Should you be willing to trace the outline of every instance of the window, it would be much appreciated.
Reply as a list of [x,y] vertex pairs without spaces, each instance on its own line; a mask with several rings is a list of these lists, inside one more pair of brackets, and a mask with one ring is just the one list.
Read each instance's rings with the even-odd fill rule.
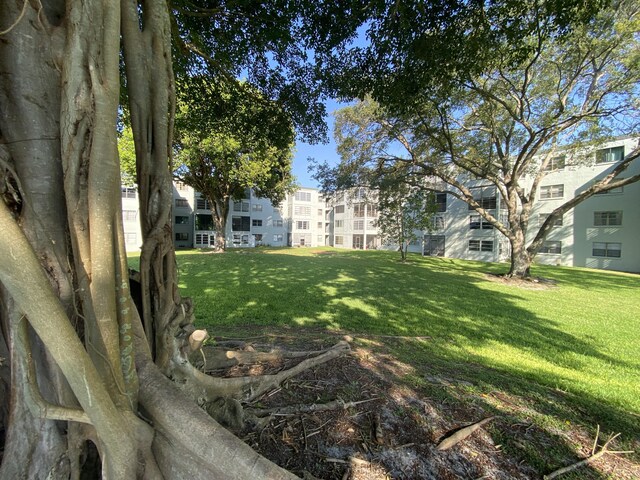
[[357,189],[355,196],[356,199],[364,199],[366,195],[366,189],[362,187],[361,187]]
[[135,233],[125,233],[125,243],[128,244],[133,244],[137,242],[137,234]]
[[175,224],[178,225],[184,225],[189,223],[189,216],[175,216]]
[[298,230],[308,230],[309,228],[309,221],[305,221],[307,220],[303,221],[298,221],[296,222],[296,226]]
[[234,201],[233,206],[233,211],[236,212],[249,212],[249,202],[245,201]]
[[[540,213],[538,217],[538,225],[542,227],[543,224],[550,215],[549,213]],[[563,224],[563,216],[559,216],[555,218],[553,222],[553,226],[562,226]]]
[[324,243],[324,239],[323,235],[317,235],[317,241],[318,245],[323,245]]
[[438,215],[433,217],[433,221],[432,225],[434,230],[441,230],[445,228],[444,216]]
[[282,242],[283,240],[283,234],[274,234],[273,237],[273,241],[276,242]]
[[213,217],[209,214],[198,214],[195,218],[195,225],[196,223],[195,230],[213,230]]
[[594,242],[592,250],[592,256],[597,257],[621,258],[621,243],[601,242]]
[[488,252],[493,252],[494,247],[494,243],[493,240],[482,240],[481,243],[481,251]]
[[305,192],[299,191],[295,193],[295,200],[298,201],[305,201],[310,202],[311,200],[311,193],[309,192]]
[[538,253],[545,254],[561,254],[561,242],[559,241],[545,241],[540,249]]
[[363,230],[364,228],[364,220],[354,220],[353,226],[354,230]]
[[601,212],[594,212],[594,226],[622,226],[622,211],[603,211]]
[[343,240],[343,236],[335,236],[335,245],[342,245],[344,244]]
[[250,216],[232,216],[232,231],[250,231]]
[[177,232],[175,234],[175,240],[178,241],[188,241],[189,239],[189,233]]
[[213,241],[213,235],[199,233],[195,235],[195,244],[198,245],[209,245],[210,240]]
[[540,187],[540,199],[548,199],[563,198],[564,194],[564,184],[554,185],[544,186]]
[[322,223],[324,222],[317,222],[317,228],[319,229],[323,229],[324,224]]
[[122,198],[136,198],[136,188],[132,187],[121,187],[121,194]]
[[253,204],[252,205],[252,211],[256,212],[260,212],[263,211],[263,206],[264,205],[255,203]]
[[189,207],[189,203],[187,199],[183,198],[176,198],[175,201],[175,206],[178,208],[184,208]]
[[469,228],[472,229],[493,229],[493,225],[485,219],[479,215],[470,215],[470,219]]
[[367,215],[370,217],[376,217],[378,214],[378,210],[377,206],[373,205],[367,205]]
[[253,219],[252,222],[252,226],[255,227],[262,227],[263,223],[264,222],[260,219]]
[[335,207],[335,212],[336,214],[340,214],[344,213],[345,209],[345,206],[343,205],[338,205],[336,206]]
[[623,187],[621,186],[619,187],[613,188],[605,191],[597,192],[596,195],[618,194],[624,193],[623,192]]
[[249,243],[249,235],[242,235],[241,240],[242,245],[248,245]]
[[318,216],[322,216],[321,217],[325,214],[324,213],[323,209],[318,209],[317,212],[318,212]]
[[435,211],[439,213],[446,212],[447,204],[447,194],[445,193],[436,193],[434,198],[436,210]]
[[[496,209],[497,203],[496,192],[496,188],[492,186],[486,187],[475,187],[471,189],[473,192],[473,198],[482,208],[487,210],[492,209]],[[473,210],[473,206],[469,205],[469,210]],[[446,208],[446,193],[445,196],[445,210]]]
[[277,220],[273,220],[273,226],[276,227],[283,227],[283,220],[281,219],[275,219]]
[[369,229],[375,229],[376,227],[377,220],[375,219],[371,219],[373,220],[368,220],[367,227]]
[[335,226],[335,228],[343,228],[344,224],[344,220],[335,220],[334,224]]
[[304,206],[296,205],[294,208],[294,214],[297,215],[302,215],[307,216],[311,215],[311,207],[309,206]]
[[423,255],[430,256],[437,256],[441,257],[444,256],[445,250],[445,235],[425,235],[424,240],[424,244]]
[[179,181],[175,181],[174,184],[177,190],[179,190],[183,191],[188,190],[189,187],[185,184],[184,183]]
[[563,170],[565,167],[565,156],[557,156],[559,157],[555,157],[551,158],[546,166],[543,170],[544,171],[548,171]]
[[617,162],[621,161],[624,157],[624,146],[617,146],[619,147],[614,147],[602,149],[596,152],[596,156],[595,163],[597,164],[606,163]]
[[123,219],[126,221],[132,221],[136,220],[136,210],[123,210]]
[[263,236],[262,234],[254,234],[254,238],[257,245],[258,244],[262,242]]
[[468,251],[474,251],[493,252],[494,244],[493,240],[469,240],[468,247]]
[[210,209],[209,201],[207,199],[203,198],[197,198],[196,201],[196,208],[199,209],[203,209],[207,210]]
[[359,204],[354,204],[353,208],[354,210],[354,217],[364,217],[365,215],[365,204],[361,203],[357,203]]

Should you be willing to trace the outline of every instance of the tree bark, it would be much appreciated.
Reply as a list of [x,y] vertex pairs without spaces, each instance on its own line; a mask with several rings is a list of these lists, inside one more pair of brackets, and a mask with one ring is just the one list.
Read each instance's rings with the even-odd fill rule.
[[226,227],[229,208],[229,201],[227,197],[214,201],[210,195],[209,200],[212,207],[212,213],[215,235],[215,251],[224,251],[226,248]]
[[527,278],[531,275],[530,271],[531,265],[533,259],[526,248],[525,243],[525,237],[523,231],[517,230],[512,237],[509,238],[511,246],[510,269],[507,275],[508,277],[523,278]]

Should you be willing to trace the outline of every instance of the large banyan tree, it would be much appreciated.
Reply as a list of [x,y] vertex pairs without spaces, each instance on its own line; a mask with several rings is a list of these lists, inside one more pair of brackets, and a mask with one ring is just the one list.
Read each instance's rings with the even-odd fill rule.
[[[215,9],[171,10],[165,1],[53,1],[5,0],[0,11],[0,226],[1,331],[0,338],[3,455],[0,478],[76,478],[101,471],[104,478],[288,478],[293,475],[264,459],[221,426],[207,413],[238,412],[240,402],[259,396],[293,374],[343,353],[348,347],[342,344],[277,375],[215,380],[195,369],[187,359],[194,336],[192,304],[179,295],[171,230],[171,186],[170,165],[174,103],[172,48],[182,51],[183,72],[192,53],[202,50],[187,28],[205,18],[215,30]],[[129,293],[129,276],[123,240],[116,124],[123,107],[134,132],[143,242],[140,260],[141,307],[136,308]],[[239,40],[226,56],[229,66],[210,56],[200,56],[199,71],[216,68],[233,72],[233,55],[259,56]],[[236,26],[237,32],[258,35],[265,24],[288,33],[292,16],[283,11],[282,25],[268,24],[274,12],[254,12],[254,27]],[[235,11],[239,25],[249,12]],[[235,43],[219,31],[220,42]]]
[[[191,302],[179,295],[171,231],[171,153],[175,89],[174,70],[184,77],[210,75],[232,82],[242,73],[261,86],[263,95],[282,104],[303,136],[316,140],[323,111],[317,102],[319,69],[305,60],[315,55],[326,69],[334,68],[331,59],[365,17],[384,20],[397,2],[372,2],[367,9],[359,2],[274,1],[268,2],[188,2],[156,0],[3,0],[0,9],[0,300],[0,440],[4,441],[0,478],[84,478],[101,473],[104,478],[289,478],[293,475],[258,455],[212,418],[225,418],[229,424],[246,421],[241,406],[296,373],[344,353],[349,348],[342,343],[273,376],[220,379],[202,374],[188,361],[191,345],[198,343]],[[140,265],[141,298],[138,307],[132,302],[123,236],[116,126],[123,111],[133,130],[143,238]],[[462,2],[459,14],[472,14]]]

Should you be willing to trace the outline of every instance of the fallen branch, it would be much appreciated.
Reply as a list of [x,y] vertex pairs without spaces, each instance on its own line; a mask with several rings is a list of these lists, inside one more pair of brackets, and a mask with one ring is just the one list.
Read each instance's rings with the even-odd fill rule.
[[594,443],[589,457],[566,467],[560,468],[547,475],[543,476],[543,479],[550,480],[564,474],[590,464],[596,460],[607,454],[625,454],[634,453],[634,451],[617,451],[608,449],[609,444],[621,434],[619,433],[610,435],[606,442],[602,446],[599,451],[596,452],[597,444],[600,431],[600,427],[598,425]]
[[446,450],[454,446],[468,437],[482,426],[496,418],[492,416],[475,423],[456,431],[456,432],[449,436],[445,438],[437,445],[436,449],[440,451]]
[[302,413],[308,413],[341,409],[349,409],[361,404],[377,400],[380,398],[378,397],[374,397],[369,399],[353,402],[345,402],[340,399],[330,402],[322,404],[301,405],[297,405],[286,407],[280,407],[268,409],[246,409],[258,417],[270,415],[294,415]]

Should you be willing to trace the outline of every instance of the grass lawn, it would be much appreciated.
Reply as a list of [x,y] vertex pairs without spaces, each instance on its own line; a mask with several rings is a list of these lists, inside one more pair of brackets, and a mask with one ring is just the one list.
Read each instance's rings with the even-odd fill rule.
[[181,294],[194,298],[198,325],[207,328],[214,334],[242,331],[242,326],[252,326],[245,333],[249,337],[253,329],[288,328],[299,332],[325,330],[349,333],[363,345],[383,348],[414,371],[400,380],[430,395],[450,395],[427,380],[432,374],[443,374],[465,380],[466,391],[489,405],[494,391],[524,399],[518,414],[559,433],[577,422],[591,433],[599,423],[603,431],[621,432],[627,446],[638,446],[640,431],[640,276],[575,268],[535,266],[534,275],[555,281],[556,285],[515,286],[486,274],[506,272],[508,266],[450,259],[410,256],[406,263],[400,263],[396,252],[319,249],[257,249],[211,254],[194,251],[178,251]]

